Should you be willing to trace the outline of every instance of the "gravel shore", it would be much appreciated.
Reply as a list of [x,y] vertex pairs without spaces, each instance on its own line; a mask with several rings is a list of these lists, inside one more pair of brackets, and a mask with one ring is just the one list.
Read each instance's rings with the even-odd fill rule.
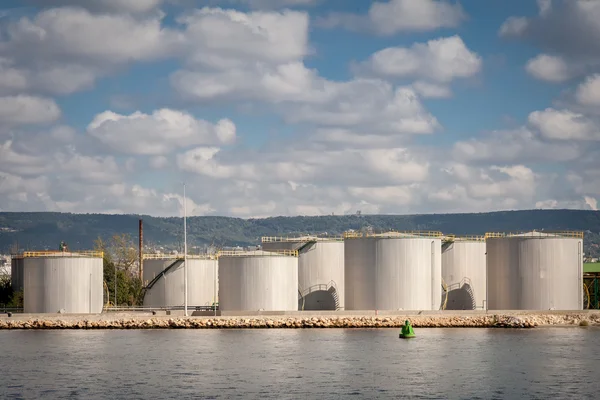
[[484,315],[405,315],[383,316],[267,316],[211,317],[187,317],[157,316],[150,313],[124,313],[89,315],[39,315],[31,316],[15,314],[11,317],[0,317],[0,329],[178,329],[233,329],[268,328],[400,328],[408,318],[415,328],[457,327],[480,328],[498,327],[503,328],[532,328],[546,326],[600,326],[600,313],[565,313],[527,314],[520,311],[517,315],[488,313]]

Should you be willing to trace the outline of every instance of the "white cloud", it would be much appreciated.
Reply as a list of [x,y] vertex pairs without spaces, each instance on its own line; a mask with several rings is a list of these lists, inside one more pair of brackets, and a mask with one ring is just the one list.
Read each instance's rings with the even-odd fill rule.
[[452,97],[452,93],[450,89],[446,86],[431,83],[423,81],[417,81],[412,84],[413,89],[423,98],[447,98]]
[[[172,46],[177,43],[178,35],[161,27],[161,17],[150,17],[143,19],[137,19],[127,15],[96,15],[82,9],[60,8],[40,12],[34,19],[24,18],[10,25],[7,30],[7,38],[0,48],[21,58],[30,57],[36,60],[51,58],[85,60],[100,64],[109,63],[123,63],[134,61],[159,59],[171,53]],[[85,25],[85,30],[80,29]]]
[[55,8],[42,11],[32,18],[26,17],[8,23],[0,36],[0,70],[5,76],[0,81],[0,91],[13,90],[67,94],[92,87],[95,79],[131,62],[151,61],[177,55],[181,52],[183,43],[180,33],[161,27],[163,15],[137,18],[127,14],[94,14],[82,8]]
[[595,71],[600,65],[600,2],[587,0],[556,0],[552,1],[538,1],[539,11],[538,15],[529,18],[521,17],[509,17],[501,27],[499,32],[501,36],[523,40],[543,50],[550,55],[542,54],[528,62],[528,71],[535,77],[553,82],[558,82]]
[[567,110],[558,110],[551,108],[546,108],[545,110],[532,112],[528,117],[528,121],[530,125],[539,130],[540,134],[548,139],[563,140],[600,140],[600,125],[584,115]]
[[430,31],[441,28],[455,28],[467,17],[459,4],[452,4],[447,1],[427,0],[391,0],[387,2],[374,2],[370,7],[367,15],[361,15],[346,13],[333,13],[324,18],[318,20],[318,24],[326,28],[341,27],[350,30],[369,31],[379,35],[392,35],[399,32],[412,31]]
[[95,12],[107,12],[122,13],[124,12],[139,13],[147,12],[153,10],[159,6],[165,0],[83,0],[85,1],[77,0],[24,0],[28,3],[44,7],[76,6],[83,7]]
[[394,135],[409,134],[429,134],[439,129],[440,125],[435,117],[425,110],[416,94],[412,89],[402,87],[395,89],[387,83],[379,80],[364,80],[360,79],[344,83],[332,83],[324,88],[327,95],[319,102],[309,102],[292,106],[286,109],[285,113],[287,121],[294,123],[299,122],[308,122],[322,126],[335,127],[358,130],[365,133]]
[[598,203],[597,199],[590,196],[584,196],[584,199],[587,205],[593,210],[598,211]]
[[396,47],[386,48],[375,53],[366,61],[358,65],[355,69],[358,74],[363,73],[386,77],[415,77],[428,79],[441,82],[449,82],[457,78],[464,78],[472,76],[480,71],[482,63],[481,57],[468,49],[463,41],[458,35],[431,40],[426,43],[415,43],[410,48]]
[[312,6],[324,0],[217,0],[215,1],[233,5],[243,4],[253,9],[276,9],[294,7],[301,7]]
[[[531,208],[535,206],[594,208],[600,193],[600,171],[597,165],[597,120],[587,111],[553,108],[531,113],[528,125],[514,130],[485,132],[452,144],[452,138],[415,139],[415,134],[430,134],[442,129],[437,119],[422,105],[421,98],[449,98],[451,81],[476,75],[481,69],[481,57],[467,48],[458,35],[376,53],[367,62],[371,75],[338,82],[305,65],[305,59],[313,53],[309,40],[309,15],[304,12],[250,12],[205,8],[180,16],[172,27],[163,26],[164,16],[147,4],[120,4],[132,8],[124,14],[105,8],[54,9],[7,24],[0,45],[0,99],[13,99],[13,107],[4,113],[15,121],[3,125],[0,147],[0,204],[3,210],[46,210],[80,212],[144,213],[162,216],[182,214],[182,199],[177,181],[187,181],[188,215],[218,214],[245,217],[299,214],[400,213],[486,211],[493,209]],[[232,115],[238,105],[251,116],[245,122],[269,110],[280,116],[272,126],[259,125],[273,135],[260,144],[264,137],[243,136],[238,141],[236,125],[226,118],[209,122],[191,113],[168,108],[131,112],[141,106],[130,104],[126,112],[105,111],[94,116],[85,135],[65,125],[43,131],[19,130],[17,125],[37,119],[48,123],[60,118],[60,109],[49,99],[21,93],[66,94],[94,86],[95,80],[136,62],[149,62],[169,58],[182,60],[181,69],[171,76],[171,83],[186,99],[206,106],[197,108],[203,115]],[[356,21],[356,27],[384,35],[409,30],[423,31],[459,24],[458,7],[447,2],[395,1],[375,3],[367,16],[343,16],[341,24]],[[540,19],[556,15],[555,6],[539,11],[541,15],[511,27],[513,35],[528,37]],[[582,71],[579,59],[561,68],[548,68],[537,75],[556,80],[562,73],[574,78]],[[593,75],[578,88],[576,99],[591,109],[595,103]],[[15,98],[45,100],[56,107],[54,115],[37,111],[39,107],[14,105]],[[543,49],[560,60],[572,60],[555,47]],[[283,8],[285,0],[272,4],[247,4],[255,8]],[[401,87],[384,80],[390,78],[411,80]],[[110,92],[103,101],[116,96]]]
[[395,88],[387,82],[375,79],[358,79],[346,82],[335,82],[318,77],[314,71],[308,70],[300,63],[282,65],[271,71],[245,71],[237,70],[220,74],[181,72],[173,76],[173,83],[178,90],[189,98],[203,100],[218,98],[250,100],[254,99],[266,101],[276,105],[290,123],[307,122],[324,126],[363,130],[362,132],[392,134],[431,133],[440,128],[438,121],[423,107],[414,91],[409,88]]
[[56,103],[50,99],[38,97],[22,95],[12,96],[0,97],[0,125],[6,125],[11,126],[15,125],[38,124],[50,123],[57,120],[61,115],[61,111]]
[[190,14],[178,18],[178,22],[184,25],[185,42],[190,52],[186,54],[188,64],[197,65],[218,69],[240,67],[244,67],[260,62],[279,64],[297,60],[308,54],[308,27],[309,21],[307,13],[287,10],[280,12],[257,12],[245,13],[233,10],[226,10],[218,8],[203,8]]
[[[359,184],[365,187],[369,186],[399,184],[424,181],[428,176],[429,163],[419,161],[406,149],[399,148],[391,149],[356,149],[315,151],[309,148],[296,148],[285,151],[285,146],[272,153],[260,153],[243,160],[243,157],[224,153],[217,148],[209,148],[203,147],[190,150],[178,156],[177,162],[180,169],[215,179],[231,179],[245,181],[279,183],[291,181],[298,183],[322,184],[326,182],[335,185],[344,185]],[[331,181],[331,176],[335,176],[335,182]]]
[[150,163],[151,166],[156,169],[160,169],[165,168],[168,164],[169,163],[168,159],[164,156],[156,156],[151,158]]
[[524,17],[509,17],[501,26],[499,31],[499,35],[508,37],[513,36],[519,36],[523,34],[527,28],[528,24],[528,19]]
[[541,54],[528,61],[525,67],[528,73],[538,79],[554,82],[562,82],[569,79],[572,75],[566,62],[560,57]]
[[583,154],[583,150],[579,144],[571,142],[563,142],[557,143],[544,141],[527,128],[522,127],[514,130],[492,132],[482,137],[456,142],[453,147],[453,154],[456,159],[466,162],[490,163],[545,162],[553,163],[558,162],[566,162],[576,160]]
[[579,103],[580,104],[585,106],[596,107],[600,106],[600,74],[594,74],[594,75],[587,77],[585,81],[579,85],[576,91],[576,98]]
[[151,115],[142,113],[138,111],[128,116],[122,115],[109,111],[98,114],[87,127],[88,133],[117,151],[130,154],[160,155],[168,153],[177,148],[197,145],[228,144],[236,140],[236,128],[232,121],[225,119],[220,120],[214,125],[207,121],[195,119],[192,115],[184,112],[168,109],[155,110]]

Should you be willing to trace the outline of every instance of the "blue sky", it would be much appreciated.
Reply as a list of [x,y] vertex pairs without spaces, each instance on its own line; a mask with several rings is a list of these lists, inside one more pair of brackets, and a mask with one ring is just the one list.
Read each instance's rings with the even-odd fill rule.
[[600,39],[600,6],[584,1],[474,1],[397,0],[351,2],[336,0],[138,0],[89,0],[83,9],[76,0],[8,0],[0,16],[0,210],[136,213],[179,216],[182,208],[181,181],[188,182],[192,215],[229,215],[245,217],[308,214],[452,212],[542,208],[598,208],[600,167],[596,162],[599,142],[600,62],[596,39]]

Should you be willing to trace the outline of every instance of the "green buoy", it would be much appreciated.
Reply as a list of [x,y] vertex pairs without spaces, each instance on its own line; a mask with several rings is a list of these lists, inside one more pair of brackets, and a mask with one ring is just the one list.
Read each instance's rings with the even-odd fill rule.
[[416,336],[412,327],[409,321],[407,320],[406,319],[405,324],[402,328],[400,335],[399,333],[399,338],[403,338],[405,339],[412,338],[416,337]]

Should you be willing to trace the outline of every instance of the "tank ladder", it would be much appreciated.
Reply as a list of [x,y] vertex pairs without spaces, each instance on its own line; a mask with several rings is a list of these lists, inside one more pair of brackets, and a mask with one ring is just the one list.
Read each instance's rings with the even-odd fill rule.
[[143,289],[144,289],[144,293],[142,297],[142,303],[144,299],[147,292],[164,276],[172,269],[177,265],[183,263],[185,259],[181,258],[177,258],[174,262],[169,265],[162,271],[153,278]]

